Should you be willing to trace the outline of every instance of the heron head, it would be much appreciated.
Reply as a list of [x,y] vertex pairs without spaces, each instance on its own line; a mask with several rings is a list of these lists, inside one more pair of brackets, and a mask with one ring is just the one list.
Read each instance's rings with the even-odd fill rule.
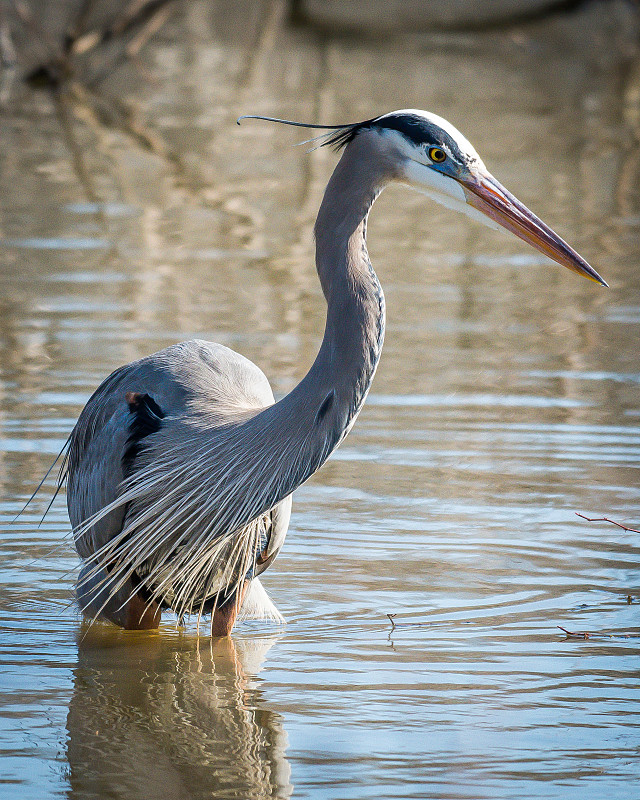
[[[558,263],[604,286],[608,285],[589,264],[560,237],[493,177],[470,142],[451,124],[439,116],[423,111],[410,109],[393,112],[360,125],[383,138],[382,145],[387,151],[394,164],[396,178],[446,206],[475,218],[492,227],[502,226]],[[347,132],[333,136],[334,142],[340,145],[359,134],[356,126]]]
[[258,116],[241,117],[238,122],[246,118],[262,119],[307,128],[317,128],[330,131],[310,140],[319,146],[330,145],[339,150],[348,147],[361,136],[374,137],[377,145],[376,151],[385,161],[385,176],[409,185],[444,205],[473,217],[494,228],[502,226],[561,265],[602,285],[608,285],[581,256],[493,177],[470,142],[450,123],[437,115],[414,109],[404,109],[353,124],[326,126]]

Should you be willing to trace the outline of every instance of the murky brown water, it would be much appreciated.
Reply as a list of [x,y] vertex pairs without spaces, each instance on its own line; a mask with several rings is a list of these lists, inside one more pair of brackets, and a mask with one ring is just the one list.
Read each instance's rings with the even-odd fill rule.
[[[547,798],[593,800],[639,798],[639,534],[581,521],[574,512],[640,523],[640,354],[640,55],[632,11],[613,3],[536,26],[484,34],[343,37],[287,27],[283,4],[193,2],[145,49],[140,65],[125,65],[101,84],[103,93],[136,103],[144,126],[165,144],[150,152],[126,129],[109,126],[110,100],[103,118],[80,100],[60,102],[15,82],[0,118],[0,548],[1,657],[0,733],[2,798],[267,798]],[[102,625],[86,632],[72,603],[74,557],[61,498],[40,525],[54,479],[15,524],[10,522],[57,454],[90,392],[115,366],[195,334],[231,345],[261,365],[279,395],[290,389],[312,361],[323,327],[323,306],[312,263],[311,223],[335,156],[323,149],[306,155],[295,132],[254,122],[235,127],[237,114],[255,112],[334,122],[412,106],[433,109],[464,129],[496,176],[578,248],[613,286],[608,292],[548,262],[516,240],[480,227],[401,189],[390,189],[378,202],[370,222],[370,250],[388,297],[388,332],[383,360],[367,405],[350,437],[318,475],[296,493],[289,541],[264,581],[289,623],[282,631],[242,625],[230,643],[213,643],[165,624],[159,634],[124,634]],[[568,640],[556,626],[592,633],[588,640]]]

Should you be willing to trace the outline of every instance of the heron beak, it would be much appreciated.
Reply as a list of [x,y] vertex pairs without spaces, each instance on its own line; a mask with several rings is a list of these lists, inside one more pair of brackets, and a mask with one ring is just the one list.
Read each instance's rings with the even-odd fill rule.
[[561,265],[605,287],[609,286],[592,267],[572,248],[505,188],[489,173],[489,172],[477,170],[468,178],[458,178],[465,193],[467,203]]

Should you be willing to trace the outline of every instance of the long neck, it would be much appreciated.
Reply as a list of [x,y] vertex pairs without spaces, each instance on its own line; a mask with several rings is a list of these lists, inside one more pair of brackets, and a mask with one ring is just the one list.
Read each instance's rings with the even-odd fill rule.
[[369,151],[369,142],[356,140],[348,146],[328,183],[315,225],[316,251],[316,266],[327,305],[327,317],[323,341],[315,361],[306,376],[294,390],[272,408],[282,420],[293,421],[291,445],[302,444],[309,471],[303,480],[323,463],[351,426],[363,403],[374,375],[382,348],[385,320],[384,294],[369,259],[366,244],[366,227],[369,210],[385,183],[384,174],[369,167],[377,161]]
[[219,530],[234,530],[263,514],[290,494],[322,465],[348,431],[363,403],[374,375],[382,347],[385,315],[382,290],[368,258],[365,241],[367,215],[373,202],[385,184],[384,173],[370,170],[368,163],[380,163],[368,149],[372,146],[357,139],[347,147],[328,184],[316,223],[317,269],[328,307],[325,331],[319,352],[308,373],[290,393],[278,402],[217,432],[210,442],[209,467],[205,466],[194,479],[208,482],[209,488],[200,487],[198,496],[207,495],[213,514],[210,527]]

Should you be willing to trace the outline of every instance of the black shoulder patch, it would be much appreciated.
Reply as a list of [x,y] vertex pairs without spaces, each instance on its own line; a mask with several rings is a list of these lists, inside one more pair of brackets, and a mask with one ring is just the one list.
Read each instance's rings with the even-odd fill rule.
[[333,388],[327,395],[320,406],[316,414],[315,421],[318,425],[324,418],[332,407],[335,397],[335,391]]
[[150,395],[134,392],[126,392],[125,399],[129,407],[130,415],[130,433],[122,460],[124,471],[126,475],[132,470],[134,463],[142,448],[142,440],[151,434],[160,430],[165,413]]

